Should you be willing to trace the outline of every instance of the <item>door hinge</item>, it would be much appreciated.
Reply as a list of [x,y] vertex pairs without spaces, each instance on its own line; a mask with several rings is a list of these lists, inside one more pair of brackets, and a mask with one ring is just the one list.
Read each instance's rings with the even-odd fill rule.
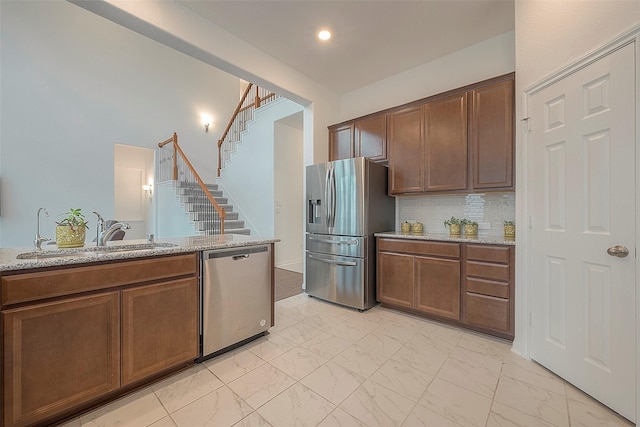
[[529,326],[532,326],[532,312],[529,312]]
[[521,120],[523,123],[524,128],[526,131],[530,131],[530,117],[524,117],[526,118],[522,118]]

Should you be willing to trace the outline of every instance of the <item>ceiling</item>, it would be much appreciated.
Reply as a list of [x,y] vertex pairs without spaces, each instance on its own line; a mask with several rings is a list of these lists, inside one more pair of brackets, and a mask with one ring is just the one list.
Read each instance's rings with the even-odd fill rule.
[[[514,0],[487,1],[483,0],[436,0],[390,1],[365,0],[351,1],[312,0],[282,1],[258,0],[249,1],[191,0],[178,0],[181,4],[213,23],[339,94],[346,93],[433,60],[447,54],[514,29]],[[320,42],[315,35],[322,28],[328,28],[334,36],[327,42]]]

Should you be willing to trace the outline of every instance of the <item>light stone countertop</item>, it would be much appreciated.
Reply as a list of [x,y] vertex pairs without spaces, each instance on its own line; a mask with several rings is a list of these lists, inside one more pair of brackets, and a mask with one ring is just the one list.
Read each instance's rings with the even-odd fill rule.
[[[125,240],[108,242],[107,250],[96,250],[95,242],[80,248],[66,249],[58,249],[56,245],[44,245],[42,253],[46,256],[41,258],[23,259],[17,259],[18,254],[34,252],[33,247],[11,248],[0,248],[0,272],[59,266],[72,265],[105,261],[130,259],[135,258],[203,251],[207,250],[260,245],[274,243],[280,241],[279,239],[230,234],[212,236],[194,236],[174,238],[159,238],[154,241],[158,246],[154,248],[145,249],[149,242],[145,240]],[[117,251],[121,246],[132,246],[142,248],[134,251]]]
[[467,243],[476,243],[515,246],[515,240],[506,240],[504,235],[494,235],[480,233],[476,236],[472,237],[467,237],[463,235],[454,238],[447,233],[425,233],[416,235],[411,233],[407,234],[396,231],[374,233],[374,237],[394,238],[398,239],[419,240],[426,240],[452,242]]

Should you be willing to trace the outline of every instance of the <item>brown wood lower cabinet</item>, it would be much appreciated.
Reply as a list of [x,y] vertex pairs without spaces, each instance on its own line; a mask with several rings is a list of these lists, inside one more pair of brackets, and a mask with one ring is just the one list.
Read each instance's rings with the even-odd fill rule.
[[415,261],[416,279],[415,283],[416,295],[415,308],[421,312],[428,313],[456,320],[460,318],[460,261],[457,259],[442,259],[430,257],[415,256]]
[[454,243],[405,241],[397,239],[378,239],[377,278],[377,300],[387,305],[420,313],[424,313],[457,320],[460,316],[460,244]]
[[[409,308],[413,308],[414,302],[414,255],[379,252],[377,260],[378,278],[378,289],[377,291],[378,301]],[[381,282],[385,286],[379,286]]]
[[2,315],[4,334],[4,353],[3,386],[4,394],[3,417],[5,426],[26,426],[114,390],[120,387],[120,316],[118,291],[4,311]]
[[190,278],[177,281],[133,288],[122,292],[122,384],[126,385],[143,379],[181,363],[195,360],[198,355],[198,337],[197,310],[198,287],[196,278]]
[[514,338],[514,308],[515,246],[492,245],[383,238],[377,238],[377,300],[386,306],[426,316],[439,318],[463,326],[509,339]]
[[511,246],[484,245],[479,244],[466,244],[464,265],[463,320],[465,324],[508,338],[513,339],[515,327],[514,322],[514,311],[515,247]]
[[[55,421],[163,374],[194,362],[198,355],[197,254],[185,254],[71,267],[61,267],[3,274],[0,278],[2,305],[2,425],[6,427],[21,426],[50,425]],[[99,282],[104,289],[96,289]]]

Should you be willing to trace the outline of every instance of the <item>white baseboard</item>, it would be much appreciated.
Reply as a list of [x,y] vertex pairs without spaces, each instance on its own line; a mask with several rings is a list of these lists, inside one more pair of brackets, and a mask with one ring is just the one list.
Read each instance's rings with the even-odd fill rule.
[[287,269],[285,270],[293,271],[299,273],[303,273],[303,264],[302,260],[298,261],[283,262],[277,265],[276,264],[276,268]]

